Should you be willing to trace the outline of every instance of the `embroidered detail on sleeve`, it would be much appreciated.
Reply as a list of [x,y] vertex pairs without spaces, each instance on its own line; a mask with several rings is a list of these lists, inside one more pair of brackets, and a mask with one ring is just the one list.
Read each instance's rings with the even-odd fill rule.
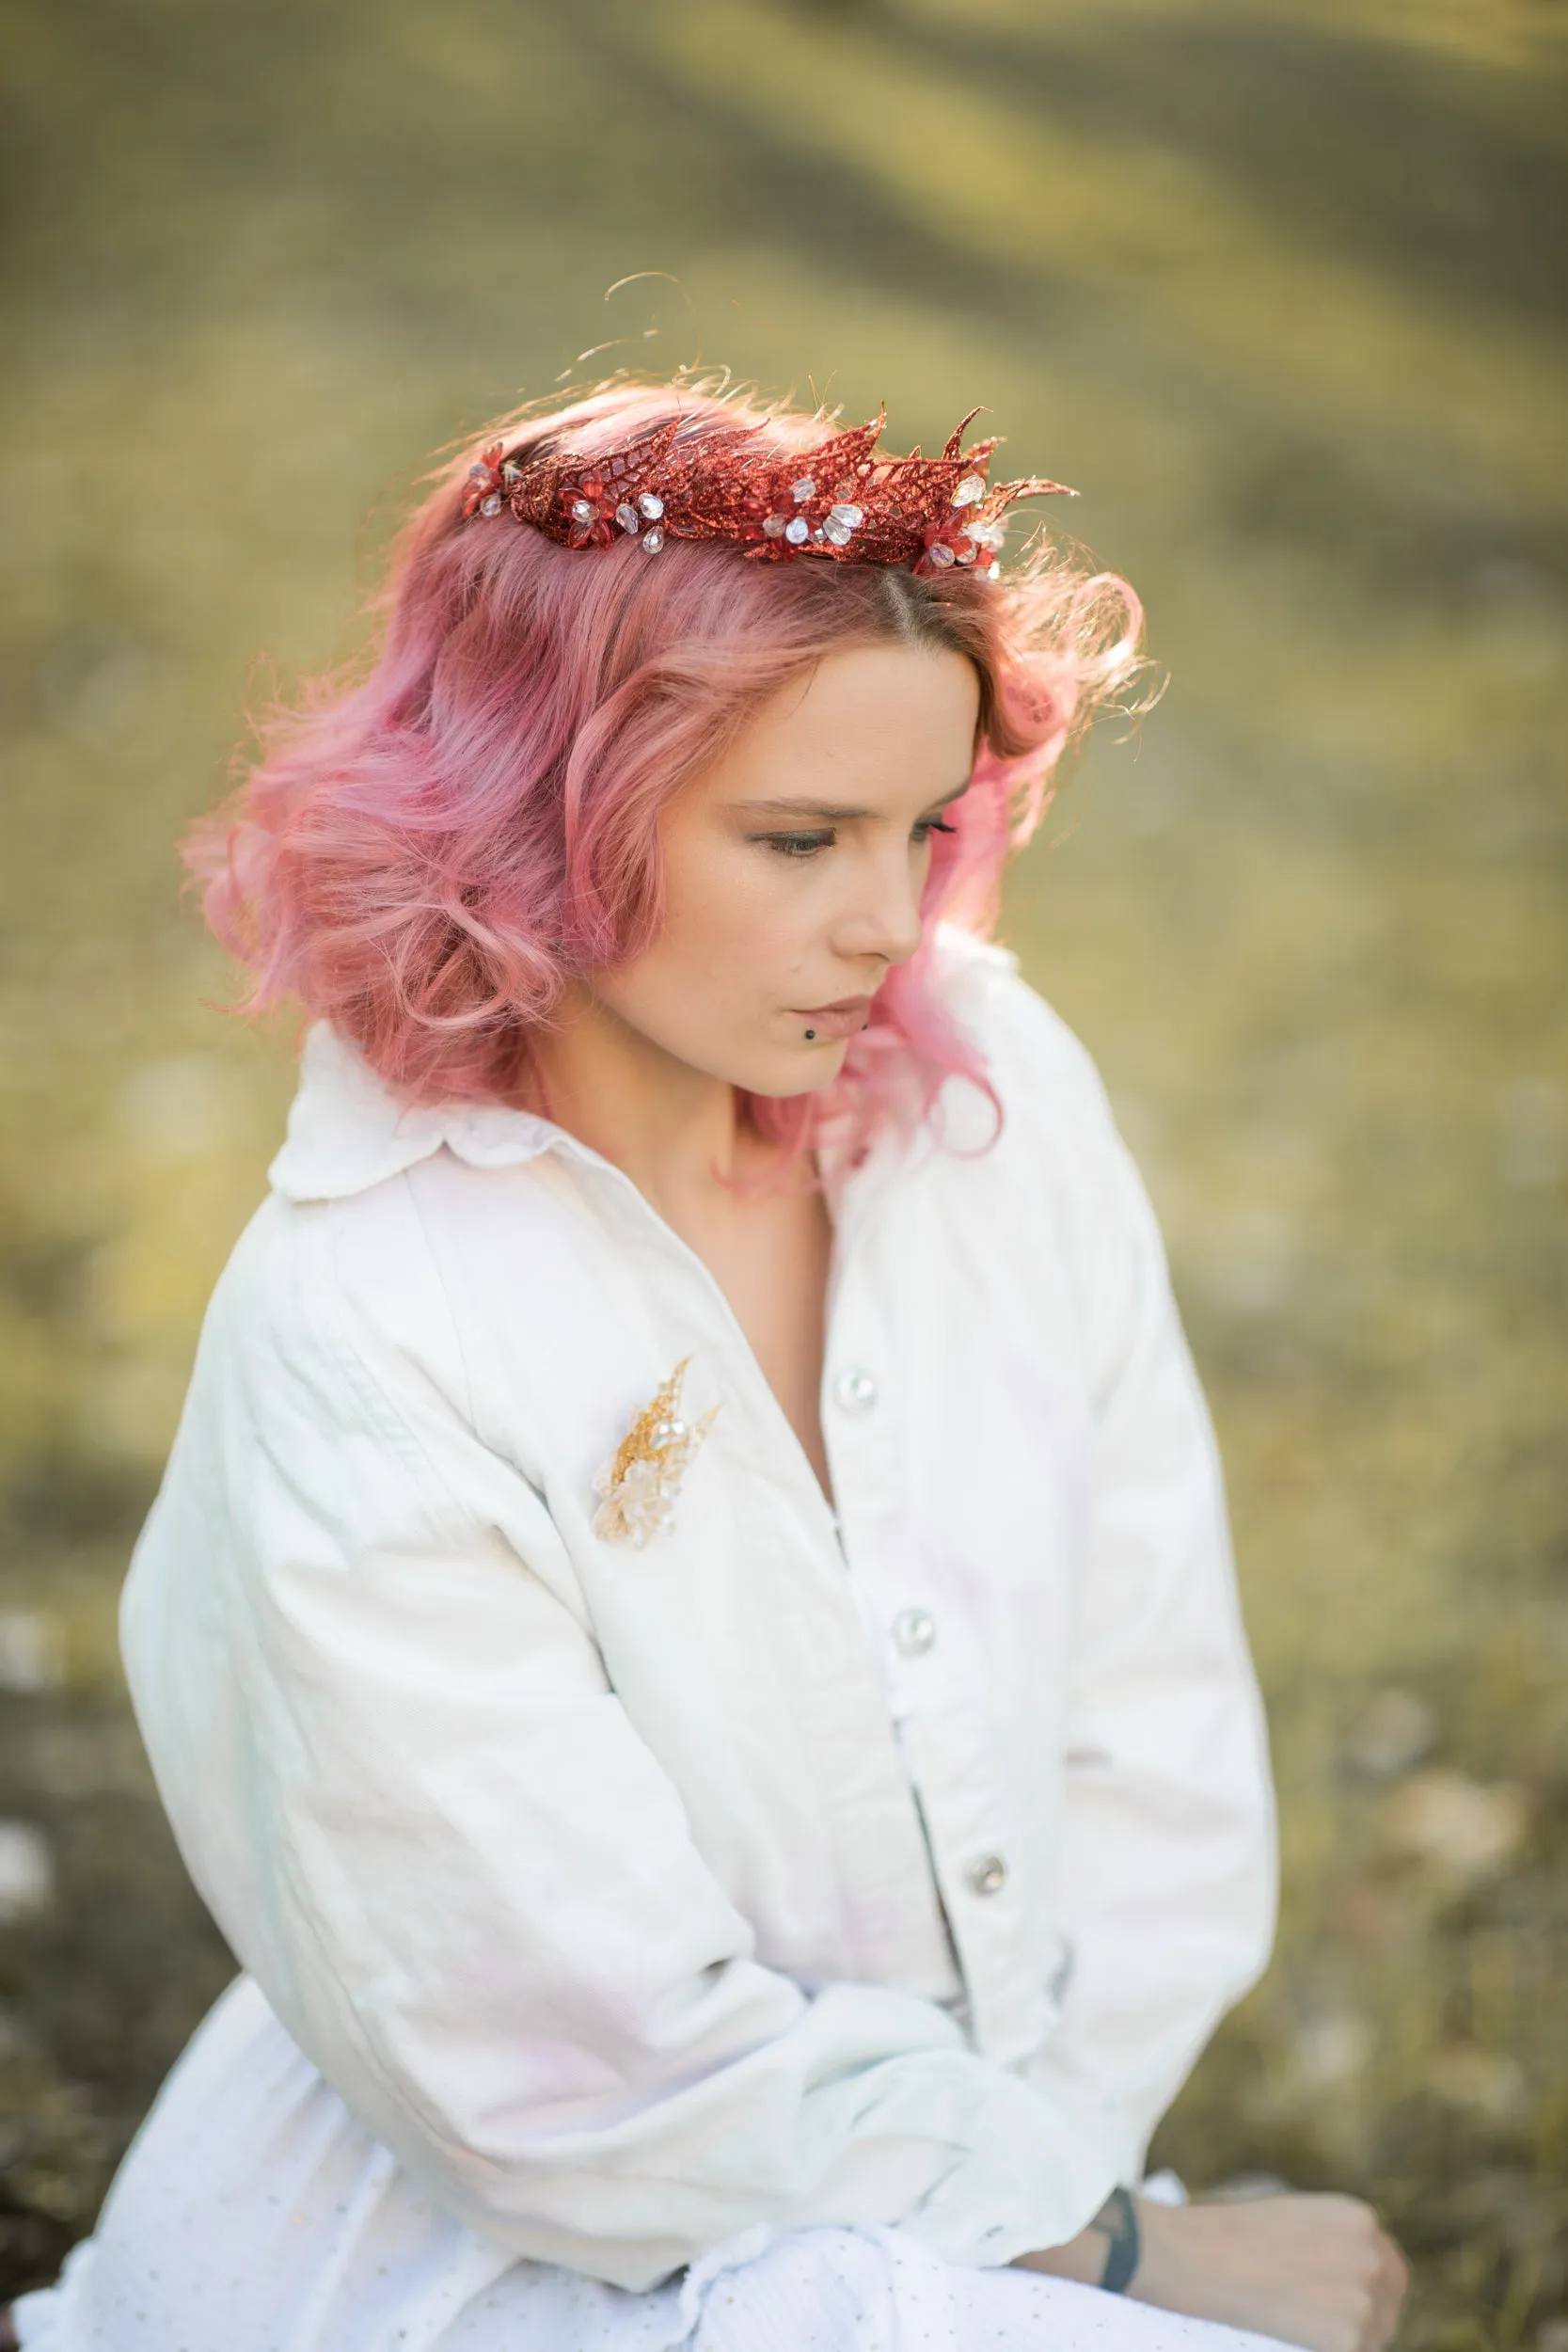
[[685,1472],[700,1448],[720,1408],[716,1404],[697,1422],[689,1423],[680,1417],[680,1391],[690,1358],[683,1359],[648,1406],[637,1416],[610,1462],[600,1471],[594,1489],[601,1505],[594,1519],[594,1533],[602,1540],[639,1549],[672,1526],[672,1511]]

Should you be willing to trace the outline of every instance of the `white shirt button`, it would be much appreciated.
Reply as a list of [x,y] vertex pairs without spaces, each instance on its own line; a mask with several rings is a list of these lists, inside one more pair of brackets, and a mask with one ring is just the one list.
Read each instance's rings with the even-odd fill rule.
[[971,1890],[977,1896],[988,1897],[999,1892],[1006,1884],[1008,1874],[1006,1861],[997,1854],[988,1854],[979,1858],[970,1866],[967,1875]]
[[877,1383],[871,1375],[863,1369],[853,1368],[843,1371],[836,1376],[833,1387],[835,1400],[842,1410],[853,1414],[863,1414],[870,1410],[878,1401],[879,1391]]
[[911,1658],[925,1655],[932,1646],[937,1636],[933,1617],[924,1609],[912,1608],[902,1612],[895,1618],[892,1629],[895,1644],[901,1655]]

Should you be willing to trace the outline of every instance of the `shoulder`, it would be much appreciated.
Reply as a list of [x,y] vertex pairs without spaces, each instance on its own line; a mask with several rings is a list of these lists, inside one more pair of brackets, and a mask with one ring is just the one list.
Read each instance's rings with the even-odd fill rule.
[[1140,1266],[1164,1278],[1164,1251],[1146,1189],[1117,1126],[1109,1097],[1092,1057],[1062,1017],[1022,976],[1012,953],[964,936],[943,932],[940,944],[944,998],[980,1053],[995,1099],[995,1106],[969,1084],[952,1085],[943,1097],[943,1159],[956,1167],[951,1182],[970,1191],[975,1184],[990,1196],[999,1225],[1021,1249],[1024,1239],[1059,1252],[1084,1279],[1101,1267],[1120,1277]]
[[1057,1153],[1100,1153],[1120,1148],[1107,1094],[1092,1056],[1062,1017],[1022,976],[1017,956],[1007,949],[944,927],[937,941],[937,977],[943,999],[978,1051],[1003,1113],[1002,1136],[1025,1136]]
[[341,1199],[300,1202],[276,1190],[262,1202],[237,1244],[212,1296],[196,1369],[195,1392],[239,1406],[259,1428],[301,1415],[317,1427],[366,1424],[400,1438],[414,1401],[436,1394],[463,1409],[469,1379],[449,1297],[417,1196],[417,1170],[410,1169]]
[[1135,1331],[1169,1327],[1174,1312],[1163,1239],[1143,1181],[1118,1132],[1107,1092],[1089,1053],[1057,1012],[1022,977],[1014,956],[974,940],[942,938],[945,998],[983,1057],[1002,1121],[971,1086],[961,1089],[966,1104],[943,1138],[958,1149],[937,1154],[931,1164],[949,1201],[973,1220],[974,1193],[984,1196],[989,1227],[1006,1239],[1009,1273],[1026,1281],[1030,1267],[1055,1266],[1077,1299],[1095,1392],[1104,1393]]

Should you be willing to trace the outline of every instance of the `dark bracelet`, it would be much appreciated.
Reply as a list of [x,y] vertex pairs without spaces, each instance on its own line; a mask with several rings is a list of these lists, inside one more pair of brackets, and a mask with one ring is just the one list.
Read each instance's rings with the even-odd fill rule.
[[1132,2195],[1125,2186],[1117,2186],[1088,2226],[1108,2240],[1108,2249],[1100,2286],[1102,2291],[1114,2294],[1125,2293],[1136,2274],[1141,2255],[1141,2239],[1136,2209]]

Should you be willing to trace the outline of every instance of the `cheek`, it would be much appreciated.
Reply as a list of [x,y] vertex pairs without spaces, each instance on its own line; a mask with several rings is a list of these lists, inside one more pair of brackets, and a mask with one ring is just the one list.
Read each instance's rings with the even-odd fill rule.
[[668,873],[664,923],[653,952],[663,960],[699,965],[709,976],[726,975],[739,983],[766,984],[768,974],[794,963],[815,933],[808,888],[801,874],[748,843],[737,849],[720,844],[696,856],[687,855]]

